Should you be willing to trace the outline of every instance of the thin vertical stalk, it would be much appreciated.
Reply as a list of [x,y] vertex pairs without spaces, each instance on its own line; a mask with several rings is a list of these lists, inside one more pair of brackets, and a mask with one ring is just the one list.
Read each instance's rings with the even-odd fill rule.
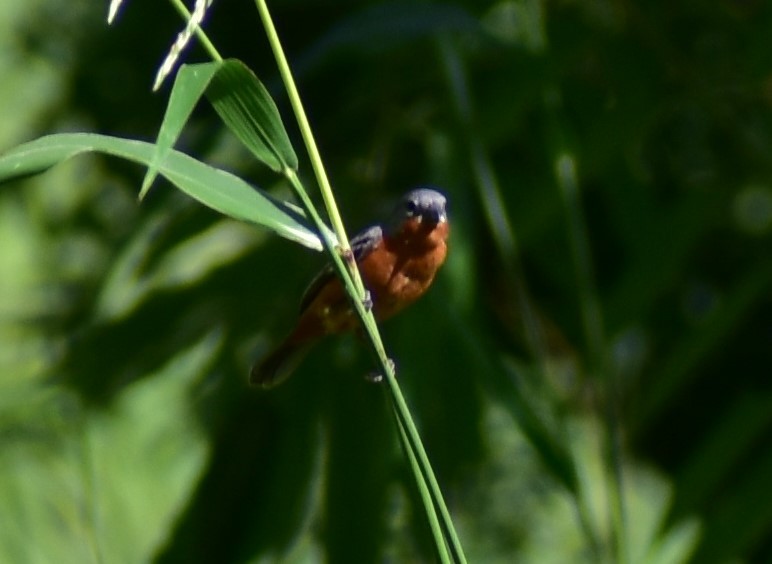
[[626,530],[624,491],[619,428],[616,381],[612,373],[605,344],[602,313],[595,284],[586,226],[579,199],[579,187],[574,156],[566,151],[560,151],[555,158],[555,174],[566,214],[571,251],[578,291],[584,331],[591,363],[599,375],[605,389],[603,399],[606,424],[605,455],[611,475],[608,491],[613,543],[617,562],[624,564],[629,561]]
[[[443,534],[443,530],[437,517],[436,512],[432,512],[428,517],[430,529],[438,551],[438,557],[443,564],[451,562]],[[414,473],[421,473],[420,463],[417,458],[410,442],[396,406],[394,406],[394,413],[398,426],[399,434],[403,449],[407,456],[411,468]],[[425,506],[433,504],[430,491],[425,488],[417,488]]]
[[[320,224],[321,220],[293,170],[284,170],[284,174],[292,183],[301,200],[319,229],[320,233],[350,296],[352,305],[363,323],[366,332],[377,355],[387,382],[397,418],[400,433],[404,440],[416,480],[432,530],[436,532],[435,525],[438,519],[435,509],[439,509],[442,527],[446,534],[455,560],[462,564],[466,562],[459,540],[429,461],[395,376],[393,366],[387,355],[372,311],[366,309],[364,304],[366,292],[355,261],[347,259],[345,267],[339,255],[350,256],[350,245],[318,150],[288,63],[266,4],[264,0],[256,0],[257,6],[307,149],[316,178],[339,244],[339,249],[335,248]],[[438,555],[448,557],[444,540],[440,539],[437,543]]]
[[[313,170],[322,195],[323,200],[334,231],[337,237],[341,250],[345,252],[350,250],[350,246],[340,214],[317,146],[286,57],[283,50],[265,0],[256,0],[256,4],[273,52],[302,136],[307,149]],[[350,262],[349,267],[360,300],[365,299],[365,289],[357,268]]]
[[[481,202],[508,283],[512,286],[522,313],[522,324],[529,349],[539,363],[539,368],[543,376],[542,381],[551,381],[549,374],[552,369],[548,360],[548,353],[542,325],[532,306],[528,288],[519,257],[519,251],[515,231],[506,210],[497,175],[476,124],[473,102],[461,57],[450,39],[444,35],[438,38],[439,56],[444,70],[450,93],[459,121],[463,128]],[[564,485],[571,491],[578,517],[590,548],[598,558],[602,552],[587,506],[579,499],[575,465],[571,457],[572,480]],[[566,436],[564,421],[560,418],[562,436]]]

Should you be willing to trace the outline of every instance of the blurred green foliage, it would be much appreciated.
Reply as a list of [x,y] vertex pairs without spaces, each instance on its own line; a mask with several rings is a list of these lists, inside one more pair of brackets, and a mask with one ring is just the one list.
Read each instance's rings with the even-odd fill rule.
[[[417,183],[439,184],[449,195],[453,228],[450,260],[427,298],[384,327],[385,338],[471,562],[592,562],[619,559],[615,527],[630,562],[760,562],[772,560],[772,389],[769,376],[772,345],[772,6],[759,0],[706,2],[521,1],[482,3],[273,2],[271,7],[350,231],[381,217],[395,197]],[[361,378],[373,367],[369,353],[354,336],[329,340],[315,350],[291,381],[268,395],[246,388],[246,367],[290,327],[304,284],[323,263],[322,256],[215,215],[160,182],[140,207],[135,201],[143,171],[119,161],[84,156],[0,192],[0,562],[36,562],[423,561],[432,559],[430,539],[402,457],[383,390]],[[153,139],[163,113],[165,95],[149,93],[153,75],[181,24],[169,6],[129,0],[113,29],[93,2],[36,1],[0,5],[0,149],[49,132],[81,130]],[[309,170],[253,6],[219,2],[206,27],[222,53],[245,60],[271,89],[310,182]],[[178,147],[285,196],[290,192],[224,133],[214,111],[200,107]],[[624,519],[614,525],[615,483],[620,487]],[[577,186],[565,182],[566,163],[575,166]],[[195,47],[187,59],[206,60]]]

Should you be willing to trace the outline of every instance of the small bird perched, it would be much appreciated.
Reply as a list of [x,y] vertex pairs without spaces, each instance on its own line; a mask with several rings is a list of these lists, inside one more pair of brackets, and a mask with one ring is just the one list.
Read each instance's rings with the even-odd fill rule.
[[[421,297],[430,286],[447,253],[446,241],[449,233],[445,196],[433,189],[421,188],[410,191],[402,197],[388,224],[369,227],[351,239],[351,247],[365,286],[369,292],[375,318],[380,321],[389,318]],[[271,389],[286,379],[311,345],[324,336],[352,331],[359,327],[359,321],[349,301],[349,297],[332,266],[328,264],[311,283],[301,301],[299,318],[292,332],[268,355],[252,367],[249,380],[252,385]]]

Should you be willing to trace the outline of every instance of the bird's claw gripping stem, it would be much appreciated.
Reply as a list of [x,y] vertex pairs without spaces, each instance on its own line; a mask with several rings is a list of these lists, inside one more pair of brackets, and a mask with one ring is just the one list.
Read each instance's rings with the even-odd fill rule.
[[[378,383],[382,382],[384,378],[384,374],[379,371],[374,371],[366,374],[365,377],[366,380],[372,383]],[[388,358],[387,360],[392,372],[396,374],[396,365],[392,358]]]
[[364,308],[367,312],[371,311],[373,307],[373,302],[371,294],[368,290],[365,290],[365,292],[364,296],[362,300],[362,304]]

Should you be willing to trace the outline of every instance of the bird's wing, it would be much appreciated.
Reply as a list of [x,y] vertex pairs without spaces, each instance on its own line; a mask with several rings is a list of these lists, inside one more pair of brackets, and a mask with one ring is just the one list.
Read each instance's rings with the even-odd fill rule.
[[[383,236],[383,232],[381,226],[375,225],[364,230],[359,233],[350,240],[350,245],[356,261],[358,262],[370,252],[375,249],[381,241]],[[310,283],[305,291],[301,300],[300,309],[301,314],[306,309],[322,289],[336,274],[332,264],[327,264],[315,277]]]
[[350,244],[356,261],[359,261],[376,248],[383,238],[383,231],[380,225],[376,225],[363,230],[351,239]]

